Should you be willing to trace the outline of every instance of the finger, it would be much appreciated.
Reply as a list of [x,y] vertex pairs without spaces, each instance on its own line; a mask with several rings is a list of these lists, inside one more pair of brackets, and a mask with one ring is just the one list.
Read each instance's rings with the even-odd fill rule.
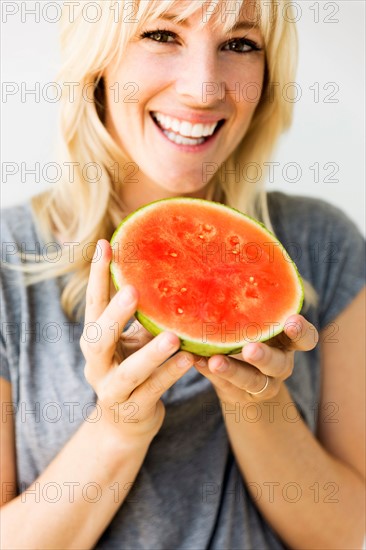
[[180,339],[173,333],[167,331],[160,334],[144,346],[128,357],[119,365],[116,371],[115,376],[116,389],[119,395],[119,401],[125,401],[135,389],[149,378],[153,371],[173,355],[180,348]]
[[155,405],[158,399],[175,383],[192,367],[196,360],[194,354],[183,351],[177,353],[152,373],[150,377],[133,392],[133,398],[142,402],[147,409]]
[[[252,366],[242,361],[234,360],[227,356],[214,356],[208,360],[209,368],[195,363],[197,368],[206,378],[210,380],[215,387],[219,397],[225,401],[228,394],[232,400],[243,400],[243,391],[247,392],[248,397],[250,393],[260,392],[261,399],[270,397],[277,394],[280,383],[280,379],[271,379]],[[220,371],[219,368],[226,364],[226,369]],[[257,396],[250,396],[250,399],[255,399]]]
[[91,264],[89,277],[86,294],[85,323],[95,322],[99,317],[107,306],[110,299],[110,281],[109,264],[112,258],[112,251],[109,242],[104,239],[98,241]]
[[287,319],[284,328],[284,332],[291,341],[291,349],[301,351],[308,351],[314,348],[318,342],[319,338],[319,335],[316,328],[301,315],[293,315]]
[[262,343],[250,343],[243,347],[242,354],[244,360],[258,369],[259,371],[268,376],[284,380],[292,374],[294,365],[294,351],[285,351],[274,348]]
[[85,375],[91,384],[96,377],[103,376],[111,367],[117,344],[119,343],[121,333],[128,320],[136,309],[138,300],[138,294],[136,289],[131,285],[125,285],[112,299],[97,320],[84,326],[83,334],[80,340],[81,348],[87,362]]
[[[265,385],[267,381],[266,373],[260,370],[253,365],[242,361],[226,357],[227,356],[218,355],[210,358],[208,364],[210,372],[214,374],[224,381],[228,382],[240,389],[252,393],[261,391]],[[273,383],[272,385],[271,391],[273,391]],[[278,377],[278,383],[281,381]]]

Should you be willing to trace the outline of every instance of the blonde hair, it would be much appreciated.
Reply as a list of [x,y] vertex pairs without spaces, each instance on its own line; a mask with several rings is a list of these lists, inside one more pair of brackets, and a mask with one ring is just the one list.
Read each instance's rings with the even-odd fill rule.
[[[233,26],[244,8],[248,6],[248,0],[194,0],[183,5],[180,0],[123,0],[119,2],[100,0],[92,4],[99,6],[99,21],[93,22],[83,13],[84,3],[75,3],[72,19],[69,12],[64,11],[61,23],[61,51],[63,63],[57,79],[63,83],[79,83],[75,87],[63,86],[58,157],[62,163],[70,162],[75,169],[73,179],[62,178],[53,188],[32,198],[31,203],[38,229],[45,242],[55,242],[55,235],[60,234],[75,244],[73,263],[69,257],[70,249],[64,247],[57,262],[28,263],[17,267],[27,273],[25,285],[68,274],[67,281],[62,291],[61,304],[66,314],[72,319],[82,318],[85,305],[85,294],[90,268],[90,258],[86,260],[83,250],[90,245],[93,251],[99,238],[110,239],[114,230],[125,215],[121,201],[123,182],[116,174],[115,166],[122,167],[130,160],[112,138],[104,125],[105,109],[103,72],[112,61],[122,56],[129,41],[148,20],[162,15],[169,10],[176,10],[178,22],[201,10],[206,15],[200,19],[202,25],[211,20],[214,25],[223,24],[226,32]],[[269,215],[264,187],[265,165],[272,155],[279,136],[291,125],[293,104],[283,100],[281,93],[285,84],[295,80],[297,57],[297,33],[293,20],[291,6],[286,4],[286,16],[283,15],[285,0],[251,1],[255,16],[253,23],[258,23],[264,40],[266,57],[266,69],[261,97],[244,138],[234,152],[210,179],[208,198],[216,200],[222,190],[226,203],[264,222],[267,227],[274,232]],[[236,172],[237,166],[254,167],[260,173],[254,184],[243,177],[238,185]],[[99,171],[98,178],[88,178],[84,167],[97,167]],[[312,289],[306,282],[306,295],[309,302],[315,301]],[[222,10],[225,6],[225,18]]]

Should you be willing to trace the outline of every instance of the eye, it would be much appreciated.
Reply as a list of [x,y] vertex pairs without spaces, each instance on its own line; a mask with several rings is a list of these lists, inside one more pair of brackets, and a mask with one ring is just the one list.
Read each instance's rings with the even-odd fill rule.
[[224,50],[232,51],[236,53],[249,53],[252,51],[260,51],[261,49],[256,43],[252,41],[245,38],[235,39],[225,44]]
[[[143,32],[140,36],[142,39],[147,38],[154,41],[154,42],[163,43],[169,43],[173,42],[176,37],[175,33],[171,31],[166,30],[162,29],[158,29],[154,31],[147,31]],[[173,39],[174,40],[169,40],[169,39]]]

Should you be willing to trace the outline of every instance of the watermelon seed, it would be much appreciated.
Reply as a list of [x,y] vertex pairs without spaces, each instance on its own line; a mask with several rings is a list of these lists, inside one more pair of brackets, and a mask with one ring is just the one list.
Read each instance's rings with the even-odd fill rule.
[[239,254],[239,251],[234,249],[233,251],[232,249],[232,253],[235,255]]
[[208,224],[204,224],[203,227],[204,230],[207,231],[212,231],[213,227],[212,226]]
[[177,253],[173,252],[172,252],[171,251],[170,256],[175,257],[179,256],[178,255]]
[[229,241],[231,245],[234,245],[239,244],[239,237],[237,236],[234,236],[230,237]]
[[172,289],[167,281],[161,281],[158,286],[158,290],[163,294],[169,293],[168,292]]
[[204,239],[204,236],[202,235],[197,236],[201,239]]
[[251,276],[250,275],[249,280],[252,284],[254,282],[254,278],[255,277]]
[[252,289],[248,289],[245,293],[245,296],[248,298],[258,299],[259,297],[258,292],[256,290]]
[[180,289],[181,294],[182,293],[183,293],[187,291],[187,288],[183,287]]
[[183,309],[179,308],[177,308],[177,313],[179,314],[183,314]]

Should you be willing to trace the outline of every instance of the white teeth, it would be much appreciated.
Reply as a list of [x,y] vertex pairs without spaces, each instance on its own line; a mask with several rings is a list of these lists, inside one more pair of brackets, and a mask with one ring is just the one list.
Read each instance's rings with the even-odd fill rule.
[[[180,124],[180,127],[178,131],[181,135],[189,137],[190,135],[191,137],[193,125],[190,122],[184,121]],[[196,137],[200,137],[202,136],[198,136]]]
[[[213,125],[205,125],[203,131],[203,136],[208,136],[212,134],[213,133],[212,126]],[[214,128],[216,127],[217,123],[216,123]]]
[[191,136],[194,137],[199,137],[204,135],[204,125],[202,124],[195,124],[192,130]]
[[164,132],[171,141],[173,141],[178,144],[182,144],[183,143],[183,139],[187,139],[179,135],[177,135],[173,132]]
[[177,119],[173,119],[172,124],[172,126],[171,126],[174,132],[178,132],[180,127],[180,123]]
[[169,130],[172,129],[175,133],[187,138],[200,138],[209,136],[213,134],[217,126],[218,122],[210,124],[193,124],[187,121],[182,121],[178,119],[168,116],[158,112],[153,112],[153,117],[158,121],[160,126],[165,130]]
[[167,130],[163,130],[164,134],[168,137],[168,139],[177,144],[190,145],[198,145],[204,142],[206,140],[203,138],[195,139],[187,138],[189,137],[184,137],[179,134],[177,134],[173,132],[168,132]]
[[154,116],[155,118],[159,123],[162,122],[162,116],[158,113],[154,113]]

